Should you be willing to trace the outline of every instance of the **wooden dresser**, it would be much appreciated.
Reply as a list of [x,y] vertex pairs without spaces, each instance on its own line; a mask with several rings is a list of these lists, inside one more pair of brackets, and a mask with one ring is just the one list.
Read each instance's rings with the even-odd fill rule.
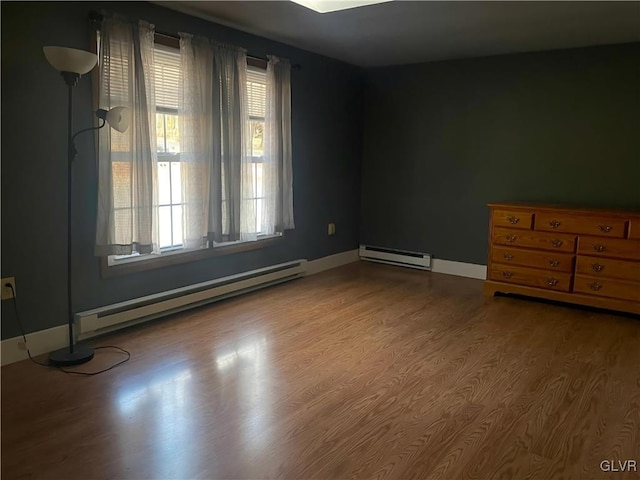
[[487,278],[484,288],[485,294],[492,295],[497,292],[518,294],[632,313],[640,314],[640,212],[626,212],[555,207],[539,205],[497,203],[488,205],[491,213]]

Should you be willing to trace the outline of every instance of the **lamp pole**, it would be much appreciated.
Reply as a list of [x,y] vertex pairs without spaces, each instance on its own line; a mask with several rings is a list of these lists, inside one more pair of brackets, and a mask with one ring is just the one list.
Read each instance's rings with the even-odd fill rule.
[[92,359],[94,355],[93,348],[83,345],[75,345],[73,332],[74,324],[72,301],[72,187],[72,168],[75,155],[73,128],[73,90],[80,78],[80,74],[71,72],[63,71],[62,75],[68,88],[68,118],[67,141],[67,243],[67,306],[69,347],[51,352],[49,356],[50,365],[61,366],[69,366],[84,363]]
[[[68,330],[69,340],[69,353],[73,355],[74,351],[73,320],[71,274],[72,262],[71,258],[72,252],[72,208],[71,204],[72,196],[72,167],[74,152],[72,136],[73,132],[73,89],[75,85],[69,82],[68,85],[68,102],[67,161],[67,256],[67,295],[68,317],[69,326]],[[75,83],[78,82],[76,77]]]
[[81,133],[102,128],[108,121],[112,128],[123,133],[128,127],[129,121],[126,107],[115,107],[108,111],[100,109],[96,112],[96,116],[103,121],[100,126],[83,129],[73,134],[73,89],[77,84],[82,74],[86,74],[93,69],[97,61],[97,55],[86,51],[63,47],[48,46],[43,48],[45,57],[54,68],[60,72],[68,88],[68,118],[67,141],[67,283],[67,303],[69,346],[50,353],[49,358],[50,364],[54,366],[68,366],[84,363],[94,358],[94,349],[89,346],[74,343],[74,319],[72,305],[72,186],[73,163],[76,153],[74,138]]

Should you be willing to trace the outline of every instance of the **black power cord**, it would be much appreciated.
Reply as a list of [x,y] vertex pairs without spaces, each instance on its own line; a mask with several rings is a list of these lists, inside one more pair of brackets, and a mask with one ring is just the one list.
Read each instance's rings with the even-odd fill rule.
[[95,347],[94,350],[105,349],[116,349],[126,355],[126,358],[104,369],[94,372],[85,372],[69,370],[49,364],[41,363],[35,360],[32,356],[29,349],[23,327],[19,315],[15,291],[13,285],[6,282],[5,287],[10,288],[12,292],[12,299],[17,322],[22,336],[29,359],[34,363],[40,366],[56,368],[65,373],[86,376],[91,376],[100,374],[110,370],[128,361],[131,357],[130,352],[120,347],[111,345],[105,346]]
[[91,376],[101,374],[129,361],[131,354],[126,350],[120,347],[111,345],[106,346],[94,347],[94,350],[107,349],[115,349],[121,352],[126,355],[126,358],[104,369],[94,372],[86,372],[67,370],[61,367],[56,367],[61,371],[68,374],[72,374],[86,376]]

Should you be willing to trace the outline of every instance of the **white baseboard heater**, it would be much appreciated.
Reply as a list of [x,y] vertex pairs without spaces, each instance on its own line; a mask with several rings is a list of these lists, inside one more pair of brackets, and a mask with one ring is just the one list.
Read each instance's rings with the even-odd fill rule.
[[122,302],[75,314],[76,330],[79,339],[83,339],[195,307],[298,278],[305,276],[307,260],[297,260],[200,283]]
[[431,255],[425,253],[415,252],[365,245],[360,245],[359,250],[360,259],[364,260],[401,266],[426,270],[431,270]]

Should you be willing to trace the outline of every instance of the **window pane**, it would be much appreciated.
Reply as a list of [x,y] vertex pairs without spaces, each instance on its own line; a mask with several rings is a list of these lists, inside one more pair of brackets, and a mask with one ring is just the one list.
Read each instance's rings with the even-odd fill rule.
[[172,203],[182,203],[181,182],[181,166],[180,162],[171,162],[171,176],[172,198]]
[[261,199],[257,199],[256,204],[256,232],[260,234],[262,230],[261,226],[262,222],[262,212],[263,200]]
[[247,198],[243,199],[242,206],[242,214],[246,220],[245,219],[247,229],[253,230],[247,233],[255,233],[256,221],[256,214],[255,210],[256,206],[256,202],[255,198]]
[[181,61],[179,49],[164,46],[156,44],[154,50],[154,68],[156,105],[161,108],[174,109],[178,109],[180,86],[180,73]]
[[226,191],[225,172],[225,168],[224,163],[221,167],[221,182],[222,188],[221,197],[223,202],[226,201]]
[[256,194],[256,186],[255,163],[248,163],[244,165],[243,164],[242,169],[243,183],[241,191],[243,198],[255,198]]
[[165,205],[171,203],[171,192],[170,169],[170,163],[165,161],[166,162],[158,162],[158,201],[160,205]]
[[247,67],[247,84],[248,112],[249,116],[256,117],[265,117],[266,78],[266,70],[253,67]]
[[263,170],[264,164],[260,163],[256,163],[255,165],[256,171],[256,178],[255,180],[257,184],[256,192],[256,196],[259,197],[264,197],[263,178]]
[[171,218],[171,206],[159,207],[159,236],[160,248],[169,247],[172,245],[171,237],[172,233]]
[[123,132],[119,132],[114,129],[110,129],[111,144],[110,144],[111,152],[129,152],[130,150],[131,135],[130,130]]
[[251,120],[252,150],[252,157],[262,157],[264,154],[264,121],[258,120]]
[[132,234],[132,210],[127,208],[128,209],[115,209],[113,214],[114,218],[116,236],[115,237],[115,243],[126,244],[130,243],[130,239]]
[[172,206],[173,220],[173,245],[175,246],[183,244],[182,231],[182,206]]
[[228,218],[226,200],[222,200],[221,204],[222,212],[221,218],[222,226],[222,234],[227,234],[229,230],[228,225]]
[[131,207],[130,171],[131,162],[112,162],[112,174],[113,196],[114,208],[118,208]]
[[164,115],[160,113],[156,113],[156,125],[157,147],[157,153],[161,153],[165,152],[165,136],[164,119]]
[[166,136],[166,151],[170,153],[180,153],[180,147],[178,129],[178,115],[165,114]]

